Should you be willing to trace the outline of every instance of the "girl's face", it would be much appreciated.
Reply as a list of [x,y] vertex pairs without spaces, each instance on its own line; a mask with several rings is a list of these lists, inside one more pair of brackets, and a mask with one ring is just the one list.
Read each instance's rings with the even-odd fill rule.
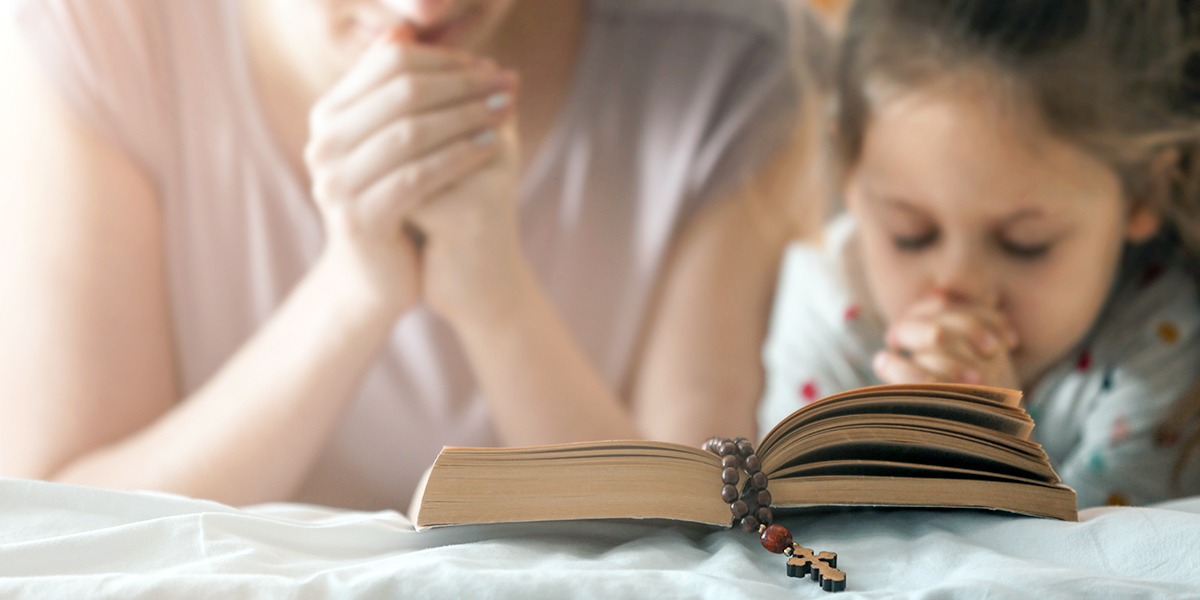
[[868,288],[875,304],[889,324],[903,317],[915,303],[937,293],[955,302],[992,309],[1008,320],[1020,339],[1011,359],[1022,385],[1029,386],[1050,365],[1070,352],[1093,325],[1112,285],[1125,240],[1148,237],[1158,225],[1157,217],[1145,209],[1129,210],[1115,172],[1089,154],[1053,137],[1035,121],[992,99],[986,87],[962,83],[941,88],[911,90],[878,98],[863,143],[861,158],[847,179],[846,202],[860,225],[860,240]]

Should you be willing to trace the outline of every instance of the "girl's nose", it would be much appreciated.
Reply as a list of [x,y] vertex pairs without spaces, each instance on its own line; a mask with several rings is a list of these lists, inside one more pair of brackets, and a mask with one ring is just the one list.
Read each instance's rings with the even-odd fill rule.
[[992,270],[985,261],[968,251],[949,252],[937,267],[938,271],[934,279],[932,292],[954,303],[975,304],[995,308],[999,302],[999,286]]

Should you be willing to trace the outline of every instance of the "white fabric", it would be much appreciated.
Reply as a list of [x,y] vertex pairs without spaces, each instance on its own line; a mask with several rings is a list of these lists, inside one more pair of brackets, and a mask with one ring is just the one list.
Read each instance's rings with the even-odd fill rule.
[[[40,482],[0,479],[0,598],[302,598],[306,600],[357,598],[670,598],[759,599],[828,598],[811,580],[786,578],[782,557],[766,552],[752,536],[738,530],[715,532],[650,524],[586,522],[499,527],[466,527],[415,532],[397,512],[338,512],[301,505],[269,505],[240,510],[214,503],[160,494],[115,492]],[[982,512],[901,510],[812,514],[783,521],[805,546],[838,553],[839,568],[847,572],[848,590],[837,598],[949,599],[954,598],[1200,598],[1200,501],[1200,496],[1155,508],[1102,508],[1082,511],[1079,524]]]
[[[611,389],[622,389],[630,375],[635,346],[669,245],[692,213],[754,172],[787,133],[798,99],[790,70],[788,20],[778,0],[697,0],[590,0],[586,31],[573,84],[556,125],[526,172],[520,196],[520,235],[531,265],[585,354]],[[245,51],[238,0],[18,0],[17,23],[46,74],[87,124],[138,162],[159,187],[181,395],[200,388],[273,313],[318,256],[324,242],[320,220],[303,181],[280,150],[264,119]],[[298,495],[303,501],[365,509],[405,506],[418,478],[443,445],[486,446],[498,444],[491,415],[453,331],[430,311],[419,307],[400,320]]]

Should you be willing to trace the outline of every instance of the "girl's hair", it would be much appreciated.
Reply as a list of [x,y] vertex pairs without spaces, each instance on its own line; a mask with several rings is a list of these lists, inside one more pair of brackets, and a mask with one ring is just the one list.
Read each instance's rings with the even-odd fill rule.
[[857,163],[871,112],[869,86],[881,84],[902,89],[937,83],[949,77],[982,76],[1011,101],[1033,108],[1035,117],[1056,136],[1085,149],[1111,166],[1120,178],[1129,201],[1154,203],[1193,256],[1200,255],[1200,55],[1195,46],[1200,28],[1200,0],[858,0],[850,10],[837,75],[837,156],[845,171]]

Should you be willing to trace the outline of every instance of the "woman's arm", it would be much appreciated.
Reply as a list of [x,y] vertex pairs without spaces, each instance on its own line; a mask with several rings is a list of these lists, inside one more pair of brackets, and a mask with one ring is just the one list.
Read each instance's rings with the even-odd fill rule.
[[150,488],[239,503],[287,498],[299,483],[395,314],[374,304],[352,277],[334,268],[335,258],[324,258],[267,326],[204,388],[178,403],[159,205],[154,187],[132,162],[79,124],[23,57],[10,32],[5,32],[3,79],[7,84],[0,109],[0,185],[4,191],[0,201],[0,340],[0,445],[4,474],[120,488]]
[[501,134],[501,153],[493,163],[414,211],[410,217],[426,238],[422,258],[423,292],[427,303],[453,326],[506,445],[530,445],[601,439],[625,439],[639,437],[626,407],[603,381],[558,314],[524,256],[518,239],[515,196],[519,161],[515,128],[509,125]]
[[816,219],[815,214],[798,215],[792,201],[807,155],[799,150],[786,152],[764,174],[734,195],[718,201],[695,217],[678,239],[665,273],[658,306],[652,318],[631,405],[605,384],[570,333],[521,254],[515,231],[515,144],[510,140],[499,161],[413,213],[414,222],[425,232],[424,287],[429,304],[454,326],[506,444],[525,445],[585,440],[642,437],[697,443],[717,433],[731,436],[753,434],[755,407],[762,385],[760,349],[765,334],[776,272],[784,244],[798,232],[791,224]]
[[632,386],[636,420],[640,430],[649,437],[697,445],[715,435],[756,439],[756,409],[765,383],[760,351],[765,339],[780,261],[786,244],[793,239],[818,235],[824,214],[823,157],[811,151],[818,147],[820,131],[814,117],[802,120],[790,142],[761,175],[728,198],[718,200],[699,213],[682,233],[668,264]]
[[[372,187],[375,202],[359,202],[362,198],[318,195],[331,239],[322,256],[272,317],[199,391],[180,399],[174,364],[161,220],[155,187],[131,161],[81,125],[37,74],[10,30],[0,49],[0,76],[6,90],[0,101],[0,273],[0,415],[0,453],[4,475],[42,478],[107,487],[156,489],[240,504],[289,498],[300,483],[397,317],[416,298],[415,263],[406,284],[402,266],[415,258],[388,198],[412,198],[388,187],[386,181],[432,183],[456,179],[483,164],[494,151],[460,143],[456,163],[436,154],[427,162],[381,170],[386,182]],[[433,66],[447,56],[412,57],[397,46],[379,47],[367,65],[341,89],[340,108],[327,110],[331,122],[328,139],[395,117],[360,105],[346,94],[371,100],[371,87],[409,59]],[[348,181],[351,177],[335,168],[318,168],[318,177]],[[445,77],[437,84],[472,92],[458,77]],[[340,156],[335,143],[318,144],[333,162]],[[350,166],[369,173],[378,171],[368,158]],[[360,147],[353,143],[341,145],[346,153]]]
[[764,229],[749,191],[709,206],[694,219],[677,242],[650,331],[634,393],[635,411],[603,382],[563,322],[526,263],[514,257],[512,270],[505,270],[505,294],[478,292],[471,295],[507,296],[502,309],[471,317],[450,316],[506,444],[529,445],[596,439],[650,438],[698,444],[711,435],[754,435],[754,406],[763,387],[760,355],[779,257],[789,236],[781,230]]

